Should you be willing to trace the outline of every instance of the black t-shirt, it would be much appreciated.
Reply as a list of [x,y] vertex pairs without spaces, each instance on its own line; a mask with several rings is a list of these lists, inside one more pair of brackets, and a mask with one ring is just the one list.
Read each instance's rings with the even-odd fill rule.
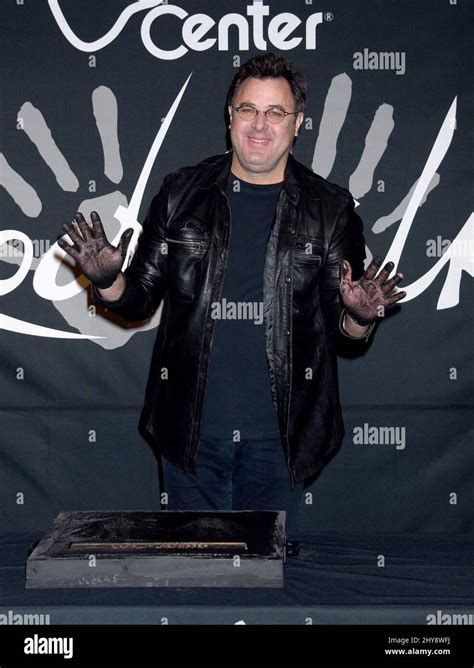
[[282,184],[258,185],[245,182],[230,174],[226,191],[230,206],[231,218],[229,252],[221,301],[211,306],[211,313],[215,320],[214,331],[202,417],[201,436],[233,439],[235,429],[240,431],[240,441],[250,438],[279,437],[277,415],[272,402],[266,353],[265,328],[263,317],[263,281],[266,247]]

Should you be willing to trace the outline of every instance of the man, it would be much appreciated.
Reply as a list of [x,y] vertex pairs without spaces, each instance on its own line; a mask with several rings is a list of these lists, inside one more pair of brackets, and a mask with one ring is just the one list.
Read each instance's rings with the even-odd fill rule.
[[97,212],[91,215],[92,229],[80,213],[75,216],[77,226],[63,225],[73,244],[60,240],[59,245],[73,257],[94,285],[95,300],[129,321],[139,321],[151,316],[163,299],[163,309],[153,355],[141,426],[163,455],[164,478],[170,509],[286,509],[288,532],[293,539],[297,534],[299,501],[306,480],[318,473],[339,448],[344,434],[338,390],[336,344],[338,339],[352,340],[357,347],[367,341],[377,318],[406,294],[394,291],[403,274],[388,278],[394,263],[389,263],[377,274],[382,260],[375,258],[364,273],[365,242],[350,192],[316,175],[292,158],[291,150],[304,118],[305,81],[292,64],[270,53],[251,58],[235,75],[228,94],[229,127],[232,150],[167,176],[152,202],[132,262],[125,272],[121,272],[132,230],[125,231],[116,249],[108,243]]

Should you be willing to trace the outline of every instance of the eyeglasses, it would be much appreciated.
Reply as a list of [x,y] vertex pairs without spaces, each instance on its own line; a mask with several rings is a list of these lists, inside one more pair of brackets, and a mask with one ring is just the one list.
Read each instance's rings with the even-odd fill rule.
[[[288,112],[279,107],[271,107],[263,112],[268,121],[273,124],[279,124],[289,115],[296,114],[300,112]],[[250,105],[244,104],[237,107],[232,107],[243,121],[247,122],[251,122],[255,120],[260,112],[261,111]]]

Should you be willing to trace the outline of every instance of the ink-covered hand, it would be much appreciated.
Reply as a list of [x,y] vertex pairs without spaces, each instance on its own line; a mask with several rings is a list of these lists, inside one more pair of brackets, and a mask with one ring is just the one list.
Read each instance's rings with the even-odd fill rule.
[[123,232],[116,247],[112,246],[107,239],[98,212],[92,211],[91,216],[92,227],[87,223],[82,213],[77,213],[74,217],[78,227],[67,223],[63,224],[63,228],[73,242],[73,246],[62,238],[58,240],[58,245],[74,259],[85,276],[100,289],[106,289],[114,283],[124,262],[128,246],[134,230],[129,228]]
[[355,322],[363,326],[368,325],[380,317],[399,300],[406,296],[406,292],[394,290],[395,286],[403,279],[403,274],[398,272],[390,280],[388,277],[394,266],[394,262],[388,262],[376,277],[376,274],[382,263],[382,259],[376,256],[371,262],[360,279],[352,282],[352,269],[350,263],[344,259],[341,266],[340,293],[343,304],[347,312]]

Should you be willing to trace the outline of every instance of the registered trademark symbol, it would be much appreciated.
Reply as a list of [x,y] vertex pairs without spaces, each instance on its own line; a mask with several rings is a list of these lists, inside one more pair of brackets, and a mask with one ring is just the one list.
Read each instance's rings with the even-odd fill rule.
[[324,15],[324,20],[329,22],[333,20],[334,17],[332,12],[326,12]]

